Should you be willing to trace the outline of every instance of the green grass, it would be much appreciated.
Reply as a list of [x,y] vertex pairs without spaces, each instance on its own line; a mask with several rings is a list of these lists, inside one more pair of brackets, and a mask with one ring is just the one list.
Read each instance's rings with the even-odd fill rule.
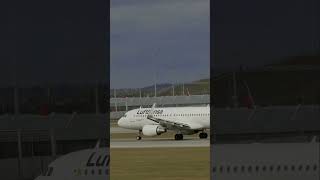
[[198,148],[154,148],[120,149],[112,148],[110,151],[111,156],[110,169],[110,174],[111,180],[151,180],[149,179],[156,180],[209,180],[210,178],[210,147],[200,147]]

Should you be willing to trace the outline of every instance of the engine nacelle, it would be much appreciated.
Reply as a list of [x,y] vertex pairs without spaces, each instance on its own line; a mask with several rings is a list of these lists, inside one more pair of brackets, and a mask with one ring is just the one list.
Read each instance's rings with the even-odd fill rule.
[[142,131],[143,135],[148,136],[154,136],[159,135],[167,131],[166,130],[164,127],[163,127],[159,125],[144,125],[142,129]]

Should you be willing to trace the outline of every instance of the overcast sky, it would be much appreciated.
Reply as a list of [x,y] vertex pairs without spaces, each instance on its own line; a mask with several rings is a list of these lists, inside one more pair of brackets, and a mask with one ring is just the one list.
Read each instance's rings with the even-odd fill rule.
[[167,83],[186,82],[196,80],[203,78],[208,78],[210,73],[209,69],[210,59],[209,51],[210,35],[209,23],[210,19],[210,13],[209,0],[111,0],[111,88],[129,88],[142,87],[153,84],[155,80],[159,83]]
[[214,41],[213,64],[215,69],[237,68],[241,65],[249,67],[255,67],[278,62],[291,56],[308,55],[319,51],[319,31],[320,27],[319,20],[320,14],[317,8],[319,5],[319,0],[298,0],[294,1],[290,0],[258,0],[215,0],[213,22],[213,35]]
[[9,4],[2,6],[6,9],[0,12],[4,13],[0,34],[0,87],[5,87],[14,85],[19,86],[28,86],[67,83],[87,83],[108,82],[107,78],[108,68],[108,56],[106,52],[109,30],[106,21],[109,19],[107,10],[109,9],[107,2],[98,0],[89,2],[86,0],[70,0],[66,1],[62,0],[48,1],[35,0],[35,1],[6,2]]

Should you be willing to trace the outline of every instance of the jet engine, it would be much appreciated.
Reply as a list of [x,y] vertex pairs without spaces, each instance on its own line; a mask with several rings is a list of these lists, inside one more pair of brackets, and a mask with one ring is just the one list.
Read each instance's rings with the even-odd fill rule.
[[144,125],[142,129],[142,131],[143,135],[148,136],[154,136],[159,135],[167,131],[166,130],[164,127],[163,127],[159,125]]

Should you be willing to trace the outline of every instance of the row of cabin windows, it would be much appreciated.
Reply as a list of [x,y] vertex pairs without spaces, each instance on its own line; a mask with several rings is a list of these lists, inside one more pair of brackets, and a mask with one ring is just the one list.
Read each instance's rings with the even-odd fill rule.
[[316,164],[312,166],[310,165],[273,165],[265,166],[267,165],[260,166],[262,165],[250,166],[221,166],[213,167],[212,172],[215,173],[229,173],[231,172],[236,173],[240,172],[239,173],[249,172],[247,173],[256,172],[270,172],[277,171],[275,172],[284,171],[307,171],[317,171],[318,167]]
[[[190,117],[195,116],[199,116],[201,117],[206,116],[210,116],[210,114],[208,113],[204,114],[164,114],[158,115],[160,114],[154,114],[154,116],[162,116],[166,117],[171,116],[188,116]],[[147,115],[133,115],[136,117],[147,117]]]
[[82,170],[78,169],[75,169],[74,172],[74,174],[79,176],[80,175],[88,176],[89,175],[107,175],[109,174],[109,170],[107,169],[104,170],[100,169],[97,170],[93,169],[90,170],[86,169]]

